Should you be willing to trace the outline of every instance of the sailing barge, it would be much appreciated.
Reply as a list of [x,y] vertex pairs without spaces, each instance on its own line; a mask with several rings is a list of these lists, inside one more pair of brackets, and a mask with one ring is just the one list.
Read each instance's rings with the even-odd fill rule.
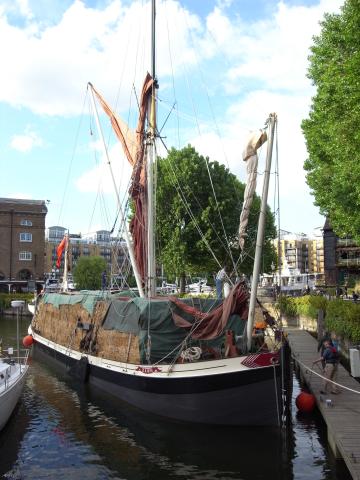
[[45,356],[83,382],[106,391],[131,404],[151,413],[178,420],[210,424],[233,425],[280,425],[283,408],[282,395],[284,386],[281,371],[281,351],[240,354],[239,345],[246,349],[244,341],[248,299],[248,295],[244,285],[238,284],[223,303],[213,300],[164,298],[151,300],[90,292],[78,294],[45,294],[39,301],[32,325],[32,334],[35,341],[35,355]]
[[[268,132],[259,131],[247,145],[244,158],[248,163],[249,179],[238,238],[242,249],[251,201],[256,185],[257,149],[268,138],[268,144],[250,299],[247,286],[242,283],[234,284],[225,301],[196,299],[160,298],[156,297],[156,284],[154,192],[154,164],[156,156],[155,140],[159,135],[156,125],[156,90],[158,86],[155,73],[155,0],[152,0],[152,72],[145,77],[139,104],[139,118],[136,130],[132,131],[121,121],[90,83],[90,96],[100,137],[103,141],[104,154],[111,166],[97,112],[95,97],[108,116],[114,131],[123,148],[126,158],[133,167],[132,182],[129,192],[134,208],[134,215],[129,230],[126,217],[122,210],[117,186],[112,175],[124,237],[126,241],[139,296],[135,298],[121,294],[113,295],[104,292],[46,293],[39,299],[31,326],[35,353],[51,359],[66,371],[91,387],[102,389],[127,402],[150,413],[177,420],[207,424],[232,425],[281,425],[284,416],[286,383],[284,351],[276,341],[270,351],[262,344],[254,348],[253,339],[257,284],[260,268],[276,115],[271,113],[267,122]],[[271,328],[275,327],[266,312],[260,312]]]

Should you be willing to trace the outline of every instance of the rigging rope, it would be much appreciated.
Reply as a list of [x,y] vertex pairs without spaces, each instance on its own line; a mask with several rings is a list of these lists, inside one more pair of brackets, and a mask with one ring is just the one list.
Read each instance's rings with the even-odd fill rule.
[[199,234],[201,239],[204,243],[213,257],[218,266],[221,268],[222,266],[221,262],[217,258],[214,252],[202,231],[196,219],[189,206],[182,188],[177,177],[172,165],[171,166],[171,162],[167,162],[171,169],[171,172],[175,181],[173,182],[174,186],[179,194],[187,212],[189,215],[195,227]]
[[[165,3],[166,23],[168,42],[169,55],[171,70],[172,85],[173,93],[175,101],[174,105],[178,104],[177,103],[176,91],[175,86],[175,78],[173,64],[171,48],[170,43],[170,32],[168,18],[167,7],[168,1],[166,0]],[[176,114],[177,124],[177,131],[178,147],[180,150],[180,132],[179,117],[178,112],[176,109],[177,115]]]
[[72,153],[69,166],[68,171],[66,178],[65,186],[61,203],[60,208],[58,219],[58,225],[60,225],[65,202],[65,197],[67,193],[71,171],[77,148],[78,140],[81,127],[84,115],[85,106],[87,98],[88,93],[87,89],[86,89],[79,121],[78,126],[75,137]]

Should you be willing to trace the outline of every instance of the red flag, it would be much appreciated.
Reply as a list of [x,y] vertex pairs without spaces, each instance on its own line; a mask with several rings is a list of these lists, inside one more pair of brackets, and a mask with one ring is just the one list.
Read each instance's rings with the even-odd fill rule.
[[66,241],[67,237],[65,235],[64,237],[60,243],[57,248],[57,258],[56,267],[59,268],[60,268],[61,263],[61,259],[63,251],[66,245]]

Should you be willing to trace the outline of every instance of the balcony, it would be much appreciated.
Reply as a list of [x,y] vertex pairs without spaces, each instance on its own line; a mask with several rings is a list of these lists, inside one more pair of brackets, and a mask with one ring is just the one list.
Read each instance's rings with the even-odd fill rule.
[[337,246],[358,246],[354,240],[350,238],[347,238],[343,239],[337,239]]
[[336,264],[340,266],[360,266],[360,258],[349,258],[345,259],[339,258],[338,260],[337,258]]

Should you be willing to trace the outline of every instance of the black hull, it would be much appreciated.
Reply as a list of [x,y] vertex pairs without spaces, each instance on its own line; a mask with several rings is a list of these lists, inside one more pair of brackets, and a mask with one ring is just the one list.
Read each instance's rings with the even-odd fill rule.
[[195,423],[206,424],[250,426],[279,426],[282,410],[280,388],[280,366],[256,368],[242,371],[197,377],[177,378],[157,378],[153,376],[140,376],[129,373],[116,372],[108,369],[76,360],[37,341],[34,346],[34,356],[44,358],[58,368],[84,382],[87,381],[90,387],[103,390],[134,406],[150,413],[176,420]]

